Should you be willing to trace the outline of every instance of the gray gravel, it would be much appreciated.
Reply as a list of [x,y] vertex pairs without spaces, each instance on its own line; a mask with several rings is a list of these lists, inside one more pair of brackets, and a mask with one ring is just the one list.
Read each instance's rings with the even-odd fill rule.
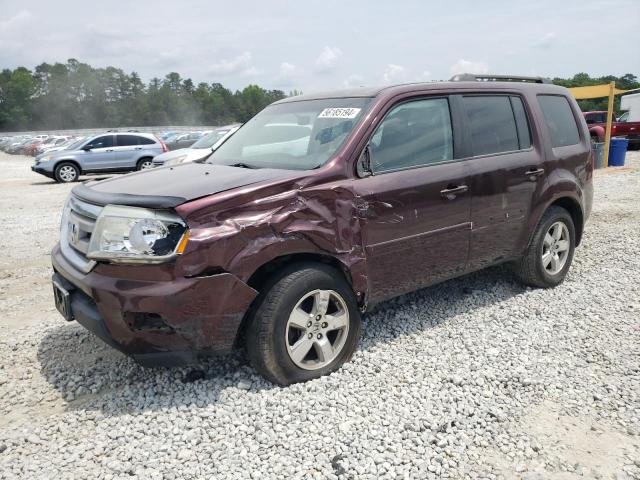
[[192,369],[144,369],[107,347],[75,323],[65,323],[54,309],[50,291],[48,253],[56,239],[61,204],[70,186],[54,184],[28,171],[28,159],[0,154],[0,218],[4,247],[0,271],[0,478],[137,478],[141,479],[242,478],[356,478],[625,479],[640,477],[640,154],[631,152],[627,158],[630,167],[597,172],[595,208],[566,283],[553,290],[526,289],[515,282],[506,268],[494,268],[389,301],[365,316],[362,341],[351,363],[329,377],[285,388],[273,386],[255,374],[240,354],[211,360],[199,366],[205,378],[184,383]]

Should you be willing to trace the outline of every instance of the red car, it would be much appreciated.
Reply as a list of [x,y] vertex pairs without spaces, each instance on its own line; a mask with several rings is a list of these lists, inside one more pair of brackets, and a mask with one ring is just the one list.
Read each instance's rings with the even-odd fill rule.
[[[613,118],[611,136],[620,137],[626,137],[629,141],[629,148],[640,148],[640,122],[627,122],[628,114],[624,114],[619,119]],[[586,122],[588,126],[591,139],[596,142],[603,142],[605,138],[607,115],[607,111],[593,111],[583,113]]]
[[[244,347],[253,366],[272,381],[283,384],[308,380],[338,369],[355,351],[361,327],[361,314],[378,302],[492,265],[509,262],[522,282],[535,287],[552,288],[565,279],[591,209],[593,165],[588,130],[576,102],[566,89],[539,80],[480,81],[466,75],[458,81],[365,88],[288,98],[270,105],[245,124],[208,157],[200,161],[159,168],[74,187],[64,208],[60,241],[52,253],[54,294],[57,308],[68,321],[74,319],[108,343],[145,365],[178,364]],[[285,126],[306,126],[306,132]]]

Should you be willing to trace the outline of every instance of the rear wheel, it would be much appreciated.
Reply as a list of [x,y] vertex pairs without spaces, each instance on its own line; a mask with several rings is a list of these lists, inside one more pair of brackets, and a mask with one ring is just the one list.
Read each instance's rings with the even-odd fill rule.
[[530,245],[522,258],[515,266],[516,275],[524,283],[531,286],[545,288],[553,287],[559,284],[564,280],[572,262],[575,246],[575,228],[572,217],[568,211],[561,207],[553,206],[546,211],[537,227]]
[[150,158],[144,158],[140,160],[139,160],[137,164],[137,170],[144,170],[152,168],[152,159]]
[[68,183],[76,181],[78,178],[80,173],[79,169],[75,164],[68,162],[62,162],[56,166],[54,172],[55,180],[60,183]]
[[353,291],[340,272],[331,267],[319,264],[298,264],[286,269],[270,282],[257,300],[257,304],[250,314],[246,335],[246,346],[247,356],[256,370],[273,382],[283,385],[304,381],[322,376],[335,370],[351,357],[356,347],[360,331],[360,315]]

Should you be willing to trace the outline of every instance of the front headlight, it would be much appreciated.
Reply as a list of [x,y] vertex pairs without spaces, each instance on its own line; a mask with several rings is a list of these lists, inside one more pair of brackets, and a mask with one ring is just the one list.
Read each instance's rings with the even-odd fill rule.
[[100,214],[96,222],[94,230],[91,236],[87,257],[96,260],[106,260],[123,263],[160,263],[168,261],[184,251],[188,240],[188,232],[184,221],[176,215],[168,212],[158,211],[142,208],[111,205],[107,205]]
[[181,155],[175,158],[169,160],[164,164],[165,166],[170,165],[180,164],[184,162],[184,161],[187,157],[186,153],[185,155]]
[[49,161],[51,158],[51,156],[47,155],[48,156],[44,156],[38,159],[37,158],[37,163],[40,163]]

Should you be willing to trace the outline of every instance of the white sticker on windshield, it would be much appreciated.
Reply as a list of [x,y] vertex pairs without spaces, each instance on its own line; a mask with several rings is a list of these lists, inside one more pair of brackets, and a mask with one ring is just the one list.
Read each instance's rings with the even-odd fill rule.
[[357,116],[361,109],[359,108],[326,108],[319,114],[318,118],[331,118],[352,119]]

